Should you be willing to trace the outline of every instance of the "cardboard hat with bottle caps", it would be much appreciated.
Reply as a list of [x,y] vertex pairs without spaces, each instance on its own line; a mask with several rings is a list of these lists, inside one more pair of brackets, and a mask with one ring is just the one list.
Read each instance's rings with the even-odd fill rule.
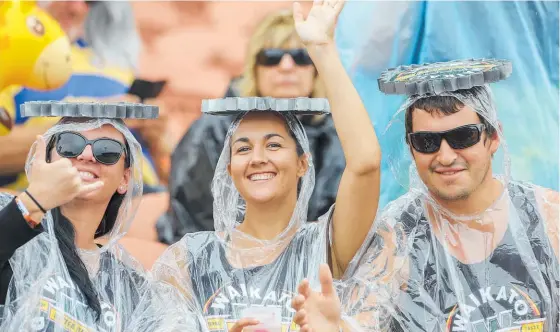
[[297,115],[305,115],[303,114],[316,115],[330,113],[329,101],[325,98],[309,98],[305,97],[295,98],[250,97],[228,97],[217,99],[206,99],[202,101],[202,112],[207,114],[218,115],[236,115],[254,111],[274,111],[284,113],[293,113]]
[[136,103],[118,102],[114,103],[96,102],[76,102],[54,101],[32,101],[24,103],[20,106],[20,110],[23,117],[61,117],[84,118],[126,119],[156,119],[159,115],[159,108],[156,106]]
[[511,75],[512,71],[512,66],[511,62],[506,60],[486,59],[470,59],[468,60],[458,60],[443,62],[430,63],[419,65],[400,66],[395,68],[391,68],[382,73],[378,81],[379,89],[386,94],[414,95],[437,94],[444,92],[469,89],[478,86],[482,86],[486,84],[496,82],[505,79]]

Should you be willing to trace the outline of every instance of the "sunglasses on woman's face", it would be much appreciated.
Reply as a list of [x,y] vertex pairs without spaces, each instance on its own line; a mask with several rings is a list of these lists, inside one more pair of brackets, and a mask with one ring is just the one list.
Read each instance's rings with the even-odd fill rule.
[[113,165],[117,163],[125,150],[125,145],[116,140],[109,138],[100,138],[89,140],[80,134],[75,132],[63,132],[56,135],[56,151],[61,157],[68,158],[76,158],[83,152],[87,145],[91,145],[94,158],[100,163],[106,165]]
[[281,49],[271,48],[261,50],[257,55],[257,64],[264,66],[275,66],[279,64],[285,54],[289,54],[293,60],[296,65],[303,66],[312,65],[313,63],[306,50],[301,48],[295,49]]
[[427,132],[429,131],[410,133],[408,138],[410,143],[415,150],[419,152],[428,154],[437,152],[440,148],[442,140],[445,139],[452,149],[464,149],[472,146],[476,144],[480,141],[485,125],[483,124],[468,124],[470,125],[461,126],[450,130],[439,132]]

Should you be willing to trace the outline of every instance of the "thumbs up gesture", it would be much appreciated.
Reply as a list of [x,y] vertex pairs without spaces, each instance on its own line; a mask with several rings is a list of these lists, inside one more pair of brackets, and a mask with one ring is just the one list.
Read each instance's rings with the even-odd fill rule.
[[29,186],[27,190],[38,202],[45,210],[49,210],[67,203],[80,195],[95,191],[103,186],[103,182],[99,181],[88,184],[83,183],[78,170],[72,163],[70,159],[64,158],[48,163],[46,161],[46,144],[42,136],[38,136],[35,145],[35,153],[28,178]]

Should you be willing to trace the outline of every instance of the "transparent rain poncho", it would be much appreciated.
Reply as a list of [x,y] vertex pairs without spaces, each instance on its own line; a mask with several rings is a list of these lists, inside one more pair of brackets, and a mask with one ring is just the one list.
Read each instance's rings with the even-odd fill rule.
[[230,162],[230,150],[231,138],[246,113],[240,114],[230,127],[216,169],[212,184],[212,192],[214,199],[214,214],[215,232],[201,232],[189,234],[168,249],[153,266],[154,277],[177,287],[186,299],[188,308],[202,314],[210,331],[226,331],[239,319],[245,317],[244,310],[263,306],[277,310],[275,314],[281,317],[279,324],[267,321],[270,331],[282,331],[295,330],[296,326],[291,323],[294,312],[290,303],[297,290],[298,284],[305,278],[309,278],[312,286],[318,286],[319,264],[327,261],[331,210],[314,223],[306,221],[308,202],[314,187],[314,170],[307,137],[299,120],[290,112],[276,112],[283,119],[307,157],[308,169],[300,179],[297,203],[288,226],[272,240],[260,240],[240,231],[236,228],[244,218],[245,204],[227,171],[227,167]]
[[[419,176],[414,163],[410,167],[409,179],[399,178],[402,184],[408,185],[408,192],[388,205],[378,216],[375,228],[364,243],[360,265],[352,280],[353,287],[348,287],[341,299],[346,311],[363,330],[374,331],[556,331],[558,327],[559,306],[558,219],[558,193],[538,186],[511,180],[507,147],[497,116],[490,87],[485,86],[439,94],[454,97],[474,110],[496,129],[500,140],[500,146],[492,160],[494,178],[503,184],[502,194],[484,211],[475,215],[456,215],[436,202]],[[396,172],[411,161],[409,146],[403,138],[393,151],[384,151],[390,165]],[[408,106],[424,96],[411,96],[395,116],[389,129],[404,132],[404,114]],[[461,261],[457,255],[466,255]]]
[[[120,119],[64,118],[43,135],[47,144],[52,136],[63,131],[76,131],[81,132],[107,125],[113,126],[122,133],[128,146],[128,153],[130,157],[130,178],[127,191],[118,210],[114,226],[106,235],[98,239],[103,245],[97,250],[77,250],[86,267],[100,302],[101,308],[99,319],[94,318],[94,311],[89,308],[84,297],[73,282],[61,253],[55,233],[53,214],[58,213],[58,209],[48,210],[41,224],[44,231],[18,249],[8,261],[14,273],[8,291],[5,307],[0,309],[0,331],[47,331],[51,332],[66,331],[157,331],[158,317],[154,314],[144,317],[146,312],[155,312],[160,307],[157,294],[151,287],[141,265],[126,252],[117,242],[126,232],[136,212],[142,193],[141,160],[141,147]],[[31,148],[26,164],[26,171],[29,175],[35,154],[35,143]],[[5,206],[14,198],[7,194],[0,194],[0,209]]]

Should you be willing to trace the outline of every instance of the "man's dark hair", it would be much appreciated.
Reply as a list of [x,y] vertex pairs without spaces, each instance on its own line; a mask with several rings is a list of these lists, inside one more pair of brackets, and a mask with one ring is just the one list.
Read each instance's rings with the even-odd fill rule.
[[[431,114],[438,112],[444,115],[450,115],[458,112],[465,104],[455,97],[449,96],[431,96],[419,99],[408,107],[405,114],[405,124],[406,136],[405,138],[408,144],[408,134],[413,132],[412,123],[412,112],[416,109],[423,110]],[[480,122],[485,125],[485,131],[490,138],[495,133],[495,129],[493,125],[489,123],[487,119],[477,112]],[[459,93],[463,92],[466,94],[476,95],[479,88],[477,87],[472,89],[456,91]]]

